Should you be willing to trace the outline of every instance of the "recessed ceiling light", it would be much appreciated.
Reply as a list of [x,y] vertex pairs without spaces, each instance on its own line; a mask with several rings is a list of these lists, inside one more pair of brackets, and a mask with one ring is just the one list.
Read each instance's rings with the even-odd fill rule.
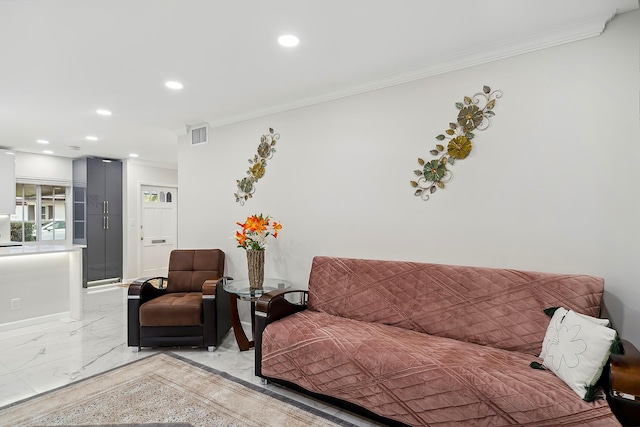
[[107,116],[108,116],[112,115],[111,111],[110,111],[103,109],[100,109],[96,110],[96,113],[100,115]]
[[131,153],[129,156],[133,158],[135,158],[139,157],[139,155],[135,153]]
[[165,84],[165,86],[171,89],[173,89],[178,90],[183,88],[183,84],[179,82],[175,81],[167,81]]
[[86,136],[86,139],[92,141],[97,141],[98,139],[97,137],[93,136]]
[[15,155],[15,153],[10,151],[8,151],[4,154],[9,155]]
[[298,45],[299,43],[299,38],[293,35],[283,35],[278,38],[278,40],[279,44],[286,47],[293,47]]
[[43,153],[46,154],[53,154],[54,152],[50,150],[44,150]]
[[37,143],[42,144],[49,144],[49,141],[41,139],[40,139],[36,141]]

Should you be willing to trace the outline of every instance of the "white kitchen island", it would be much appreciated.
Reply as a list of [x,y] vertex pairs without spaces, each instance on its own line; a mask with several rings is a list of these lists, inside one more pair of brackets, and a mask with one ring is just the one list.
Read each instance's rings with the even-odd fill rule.
[[22,246],[0,247],[0,331],[54,320],[69,319],[82,320],[82,246],[63,243],[37,242],[39,243],[27,243]]

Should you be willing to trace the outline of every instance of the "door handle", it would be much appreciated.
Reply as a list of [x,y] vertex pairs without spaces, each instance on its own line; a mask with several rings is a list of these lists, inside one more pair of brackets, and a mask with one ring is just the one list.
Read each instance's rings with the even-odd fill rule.
[[156,240],[152,240],[152,244],[165,243],[166,241],[166,239],[160,239]]
[[106,201],[103,201],[103,214],[106,214],[107,211],[105,210],[107,209],[106,206]]
[[108,231],[109,227],[109,218],[107,215],[106,220],[106,228]]
[[103,216],[103,230],[107,229],[106,228],[106,216]]
[[106,212],[108,215],[109,211],[109,202],[107,199],[106,204]]

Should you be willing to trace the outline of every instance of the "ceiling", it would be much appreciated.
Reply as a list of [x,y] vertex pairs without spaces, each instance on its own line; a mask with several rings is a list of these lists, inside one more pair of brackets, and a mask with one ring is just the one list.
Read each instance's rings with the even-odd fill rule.
[[[139,161],[176,167],[177,163],[177,139],[189,126],[206,122],[213,127],[408,81],[496,59],[597,35],[612,15],[638,9],[638,0],[321,0],[248,0],[240,1],[198,0],[0,0],[0,147],[20,152],[39,153],[46,149],[62,157],[98,156],[124,159],[136,152]],[[301,43],[293,49],[280,46],[276,40],[282,34],[297,34]],[[177,91],[163,86],[168,79],[182,82],[185,88]],[[101,108],[113,111],[107,118],[95,114]],[[48,146],[36,143],[38,139],[49,140]],[[98,141],[87,141],[88,134],[97,137]]]

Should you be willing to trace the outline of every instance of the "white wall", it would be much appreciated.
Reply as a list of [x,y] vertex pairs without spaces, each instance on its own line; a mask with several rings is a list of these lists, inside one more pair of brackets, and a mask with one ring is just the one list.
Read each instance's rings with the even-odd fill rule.
[[135,160],[125,160],[123,170],[125,188],[123,195],[123,241],[124,245],[123,256],[124,260],[123,267],[123,276],[125,281],[129,281],[141,276],[139,268],[140,256],[139,250],[140,240],[140,233],[139,233],[141,209],[140,199],[141,185],[178,186],[178,173],[176,169],[145,164]]
[[[227,254],[227,273],[236,277],[247,277],[244,253],[231,238],[237,222],[254,213],[270,214],[284,223],[280,238],[267,251],[266,275],[286,278],[305,288],[313,255],[327,255],[430,262],[597,275],[606,278],[605,306],[622,335],[640,346],[640,294],[636,289],[640,279],[640,208],[636,188],[640,178],[639,79],[640,13],[636,11],[616,17],[601,36],[372,92],[214,129],[209,144],[191,147],[185,137],[179,141],[179,246],[184,247],[221,247]],[[437,192],[427,203],[414,196],[410,182],[419,157],[429,158],[437,136],[457,117],[454,103],[481,90],[484,84],[504,92],[489,130],[476,133],[472,155],[452,167],[455,176],[446,190]],[[261,137],[271,126],[282,136],[252,199],[241,207],[233,197],[236,179],[243,177]]]

